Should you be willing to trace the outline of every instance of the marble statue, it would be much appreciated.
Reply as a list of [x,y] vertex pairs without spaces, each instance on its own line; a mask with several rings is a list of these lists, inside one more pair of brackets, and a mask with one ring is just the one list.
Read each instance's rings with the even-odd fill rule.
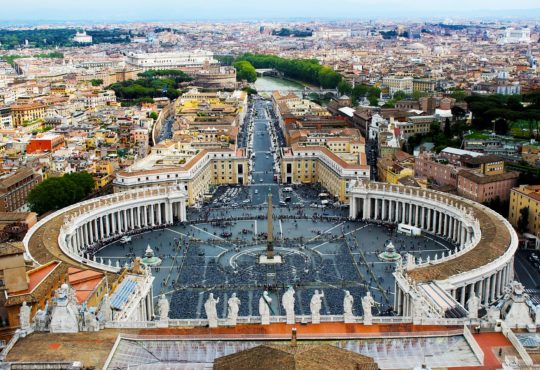
[[413,323],[415,323],[417,319],[418,320],[422,319],[424,315],[424,307],[421,299],[420,298],[417,298],[413,299],[413,313],[412,311]]
[[372,323],[372,308],[375,304],[375,302],[369,291],[368,291],[364,297],[362,299],[362,305],[363,313],[364,325],[371,325]]
[[109,295],[106,293],[103,298],[100,311],[102,315],[102,319],[106,321],[112,321],[113,319],[113,314],[112,307],[111,307]]
[[237,322],[238,315],[240,303],[240,299],[236,296],[236,293],[232,293],[231,299],[230,297],[227,302],[228,306],[228,325],[235,326],[236,326]]
[[79,309],[78,309],[74,291],[68,284],[64,283],[56,291],[55,303],[51,313],[50,332],[55,333],[75,333],[79,331]]
[[344,318],[344,322],[347,323],[354,323],[353,307],[354,299],[353,297],[348,290],[346,290],[343,302]]
[[501,315],[500,309],[498,307],[494,306],[490,306],[487,311],[487,318],[490,323],[494,324],[500,319]]
[[24,301],[20,308],[19,316],[20,320],[20,325],[21,329],[26,330],[30,329],[31,327],[30,320],[31,310],[30,305],[29,307],[25,301]]
[[295,300],[295,292],[291,285],[289,287],[282,297],[282,305],[285,310],[286,314],[286,320],[287,324],[294,324],[295,322],[295,314],[294,310]]
[[45,331],[47,330],[48,320],[48,316],[46,310],[38,309],[33,319],[34,329],[36,331]]
[[218,318],[216,305],[219,303],[219,298],[215,299],[213,295],[213,293],[210,293],[208,298],[204,305],[205,310],[208,320],[210,329],[211,328],[217,328],[218,324]]
[[535,308],[535,324],[536,326],[540,326],[540,305],[536,305]]
[[315,290],[310,302],[310,309],[312,317],[312,323],[315,324],[319,324],[320,322],[320,312],[322,304],[322,299],[324,296],[324,292],[319,293],[319,291]]
[[472,319],[477,319],[478,317],[478,311],[480,308],[481,304],[480,299],[476,296],[474,292],[473,292],[472,296],[468,299],[467,304],[467,309],[469,313],[469,318]]
[[166,321],[169,319],[168,314],[169,316],[169,303],[165,295],[166,294],[162,294],[158,302],[159,312],[161,322],[162,321]]
[[270,298],[267,291],[264,291],[263,295],[260,297],[259,302],[259,313],[261,317],[261,324],[264,325],[269,325],[270,323],[270,305],[272,301],[272,300],[271,296]]
[[506,293],[502,301],[498,306],[500,309],[502,318],[507,326],[511,328],[526,328],[535,324],[534,323],[528,303],[530,299],[529,295],[526,293],[523,285],[517,281],[513,281],[505,291]]
[[95,315],[87,310],[83,312],[83,319],[84,331],[92,332],[99,331],[99,324]]

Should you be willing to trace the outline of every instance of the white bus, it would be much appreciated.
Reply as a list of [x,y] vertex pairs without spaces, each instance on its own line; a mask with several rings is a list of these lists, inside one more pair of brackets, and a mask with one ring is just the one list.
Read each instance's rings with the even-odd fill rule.
[[420,236],[421,234],[421,229],[417,227],[412,226],[402,223],[401,222],[398,226],[398,232],[411,236]]

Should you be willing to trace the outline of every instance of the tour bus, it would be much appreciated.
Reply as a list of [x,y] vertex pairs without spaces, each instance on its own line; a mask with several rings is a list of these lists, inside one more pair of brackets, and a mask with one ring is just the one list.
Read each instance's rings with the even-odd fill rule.
[[421,234],[421,229],[416,227],[412,226],[402,223],[401,222],[398,226],[398,232],[411,236],[420,236]]
[[294,190],[290,187],[285,187],[283,190],[283,192],[291,192]]

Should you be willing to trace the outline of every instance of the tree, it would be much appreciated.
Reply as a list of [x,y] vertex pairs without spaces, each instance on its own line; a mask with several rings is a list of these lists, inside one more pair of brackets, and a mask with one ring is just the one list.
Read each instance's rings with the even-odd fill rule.
[[96,87],[101,85],[103,84],[103,80],[101,79],[91,79],[90,81],[92,86]]
[[449,118],[446,118],[444,126],[444,134],[447,138],[451,138],[452,136],[451,131],[451,127]]
[[523,233],[528,231],[529,217],[529,207],[524,207],[520,209],[520,218],[519,216],[517,227],[519,232]]
[[28,198],[28,202],[31,210],[41,215],[52,210],[57,210],[75,203],[81,200],[93,191],[94,187],[94,180],[92,176],[84,171],[79,173],[67,174],[61,177],[56,177],[47,179],[30,191]]
[[403,91],[399,90],[394,93],[392,97],[395,102],[403,100],[407,98],[407,94]]
[[237,72],[237,80],[240,81],[245,80],[249,82],[255,82],[257,78],[257,74],[256,70],[252,64],[250,62],[246,61],[238,61],[234,63],[234,66]]
[[153,113],[152,111],[149,115],[149,117],[155,120],[157,120],[158,116],[158,113],[153,111]]

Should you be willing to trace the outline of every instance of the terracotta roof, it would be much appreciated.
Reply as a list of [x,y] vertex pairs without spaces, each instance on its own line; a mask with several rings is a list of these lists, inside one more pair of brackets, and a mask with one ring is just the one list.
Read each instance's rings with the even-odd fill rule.
[[408,272],[408,274],[414,281],[423,282],[437,280],[445,280],[452,276],[481,267],[497,259],[503,255],[509,247],[511,240],[510,232],[494,212],[488,210],[484,210],[483,206],[473,202],[465,200],[457,200],[457,198],[452,198],[452,200],[465,207],[473,210],[473,217],[478,219],[482,233],[481,238],[476,246],[460,256],[446,261],[442,263],[420,267]]
[[254,370],[258,369],[291,370],[328,370],[341,369],[343,370],[378,369],[377,365],[372,358],[330,345],[326,344],[300,344],[296,346],[289,344],[267,344],[216,359],[213,368],[215,370]]
[[513,179],[517,179],[519,176],[519,172],[508,172],[496,175],[485,175],[469,171],[463,170],[459,172],[459,176],[466,178],[471,181],[478,184],[485,184]]

